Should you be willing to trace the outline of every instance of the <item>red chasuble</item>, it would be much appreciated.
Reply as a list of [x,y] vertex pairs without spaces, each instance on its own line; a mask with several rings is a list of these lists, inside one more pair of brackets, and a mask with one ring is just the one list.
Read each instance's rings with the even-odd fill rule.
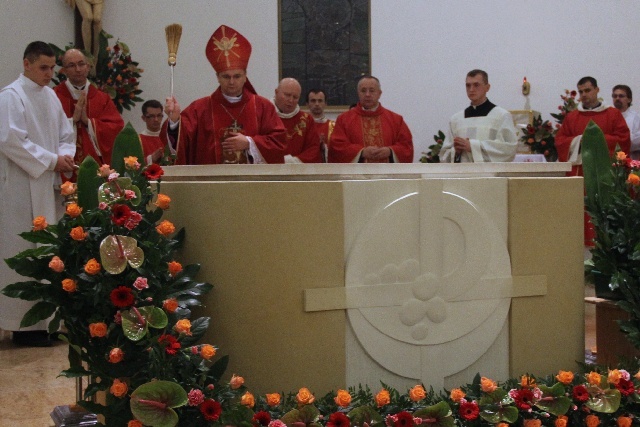
[[[380,106],[374,111],[365,110],[359,105],[338,116],[329,144],[329,162],[338,163],[358,162],[361,150],[367,146],[390,147],[398,162],[409,163],[413,161],[413,146],[411,132],[401,116]],[[380,162],[389,162],[388,158]]]
[[[227,135],[230,127],[236,124],[242,128],[240,133],[252,138],[261,154],[267,163],[284,163],[285,129],[272,103],[266,99],[252,93],[245,87],[241,102],[231,103],[224,98],[219,88],[210,96],[196,100],[181,113],[181,117],[177,141],[177,154],[176,165],[191,165],[237,163],[235,155],[231,158],[226,159],[222,149],[221,142]],[[239,163],[252,163],[247,150],[238,156]],[[160,135],[166,135],[167,120]]]
[[156,150],[164,148],[164,144],[159,136],[154,136],[139,134],[140,139],[142,144],[143,151],[145,158],[153,154]]
[[285,154],[297,157],[301,161],[305,163],[318,163],[322,162],[320,139],[316,129],[316,125],[312,116],[308,112],[299,111],[296,115],[290,118],[281,118],[286,130],[286,147]]
[[[91,140],[86,126],[80,122],[77,125],[77,135],[75,161],[79,165],[87,155],[94,157],[99,164],[110,164],[113,144],[117,135],[124,128],[124,122],[113,101],[107,94],[90,85],[87,96],[87,117],[92,123],[101,157],[97,152]],[[71,119],[75,110],[76,101],[71,94],[65,83],[61,83],[54,88],[57,95],[67,116]],[[73,179],[75,182],[75,173]]]

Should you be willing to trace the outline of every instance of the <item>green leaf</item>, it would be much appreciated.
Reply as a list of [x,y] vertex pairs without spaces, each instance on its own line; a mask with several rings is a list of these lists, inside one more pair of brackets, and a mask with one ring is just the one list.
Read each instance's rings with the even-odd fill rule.
[[414,413],[414,417],[418,417],[424,419],[436,420],[434,423],[428,423],[429,426],[438,427],[453,427],[455,423],[453,418],[451,409],[447,402],[443,401],[436,404],[419,410]]
[[350,411],[347,415],[350,418],[352,425],[363,426],[365,422],[369,425],[375,423],[383,423],[384,419],[373,407],[366,405],[357,407]]
[[[587,387],[591,398],[584,404],[591,409],[597,412],[608,413],[612,413],[618,410],[621,400],[621,395],[619,391],[620,390],[608,388],[603,390],[598,387],[591,386]],[[604,375],[602,380],[606,381],[606,377]]]
[[144,162],[144,156],[141,142],[138,134],[130,122],[129,121],[118,135],[115,140],[112,153],[112,158],[111,167],[122,175],[125,173],[124,157],[134,156],[138,158],[140,163]]
[[131,394],[130,404],[131,410],[136,419],[147,425],[157,427],[174,427],[179,421],[178,416],[172,408],[180,407],[186,404],[188,400],[187,394],[179,384],[168,381],[153,381],[140,386]]
[[147,334],[148,330],[148,323],[145,319],[142,323],[136,314],[133,310],[127,310],[121,313],[122,317],[122,326],[124,334],[129,340],[136,342],[140,340]]
[[36,281],[28,281],[24,282],[20,282],[8,285],[0,292],[9,297],[14,298],[18,298],[29,301],[34,301],[42,298],[42,287],[49,287],[50,285],[42,284]]
[[41,321],[49,318],[55,311],[57,307],[55,304],[47,302],[42,301],[38,302],[32,307],[27,312],[24,316],[20,324],[20,328],[32,326]]
[[166,327],[168,323],[168,319],[166,314],[164,310],[158,307],[152,306],[140,308],[140,311],[146,319],[150,327],[161,329]]
[[86,211],[98,207],[98,189],[104,180],[98,175],[99,165],[92,156],[87,156],[80,165],[77,175],[77,185],[78,205]]
[[605,137],[601,129],[591,120],[585,129],[582,136],[581,148],[585,187],[587,200],[588,205],[594,203],[597,197],[602,207],[606,207],[610,203],[611,197],[611,187],[613,184],[613,176],[611,173],[612,163]]
[[209,317],[203,317],[195,320],[191,322],[191,336],[186,336],[180,340],[182,345],[186,347],[187,346],[194,345],[203,336],[207,329],[209,325],[210,319]]
[[55,229],[55,227],[50,226],[44,230],[24,232],[19,234],[23,239],[33,243],[52,245],[59,245],[59,239],[56,235],[51,233],[48,229]]

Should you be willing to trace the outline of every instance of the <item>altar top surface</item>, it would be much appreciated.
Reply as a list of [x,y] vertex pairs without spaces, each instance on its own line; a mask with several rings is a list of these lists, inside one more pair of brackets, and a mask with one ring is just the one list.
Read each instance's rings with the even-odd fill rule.
[[452,164],[448,163],[374,164],[272,164],[246,165],[214,165],[170,166],[164,167],[163,181],[306,181],[384,179],[454,178],[487,177],[561,177],[571,170],[571,164],[562,162],[541,163],[525,162],[521,163],[472,163]]

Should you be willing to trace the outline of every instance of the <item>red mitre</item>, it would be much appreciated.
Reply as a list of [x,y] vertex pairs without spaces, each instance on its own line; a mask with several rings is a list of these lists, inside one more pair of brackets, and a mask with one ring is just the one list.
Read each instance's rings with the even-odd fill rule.
[[205,50],[207,58],[217,73],[223,72],[232,69],[242,69],[246,71],[251,52],[251,45],[247,39],[235,30],[227,26],[223,25],[215,30],[208,42]]

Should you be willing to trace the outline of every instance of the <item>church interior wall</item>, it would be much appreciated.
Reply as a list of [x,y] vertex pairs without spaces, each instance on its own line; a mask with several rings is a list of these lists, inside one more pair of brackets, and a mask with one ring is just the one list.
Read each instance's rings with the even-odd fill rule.
[[[465,73],[474,68],[484,68],[489,74],[491,86],[489,97],[494,103],[511,110],[530,109],[540,111],[545,120],[561,105],[560,95],[566,89],[572,90],[580,77],[590,75],[598,79],[601,98],[610,103],[611,87],[622,82],[640,93],[640,79],[634,47],[640,10],[634,0],[604,0],[596,2],[540,0],[510,0],[442,2],[417,0],[395,0],[391,2],[373,0],[371,8],[371,45],[372,73],[382,80],[382,105],[403,115],[413,133],[416,161],[433,141],[432,136],[439,130],[447,131],[450,116],[468,104],[464,88]],[[185,1],[105,0],[103,28],[130,46],[134,58],[144,70],[141,81],[142,97],[164,100],[170,90],[170,70],[168,66],[164,26],[175,22],[184,25],[175,70],[174,93],[183,106],[200,97],[211,93],[217,85],[214,72],[205,58],[204,49],[209,36],[220,24],[227,24],[244,34],[254,46],[247,75],[260,95],[271,98],[278,81],[278,0],[191,0]],[[3,65],[0,69],[0,87],[9,84],[21,71],[22,52],[28,42],[39,39],[63,46],[73,39],[73,14],[64,0],[3,0],[0,4],[0,34],[3,40]],[[142,130],[140,104],[124,114],[125,120]],[[531,95],[527,98],[521,94],[522,79],[526,76],[531,84]]]

